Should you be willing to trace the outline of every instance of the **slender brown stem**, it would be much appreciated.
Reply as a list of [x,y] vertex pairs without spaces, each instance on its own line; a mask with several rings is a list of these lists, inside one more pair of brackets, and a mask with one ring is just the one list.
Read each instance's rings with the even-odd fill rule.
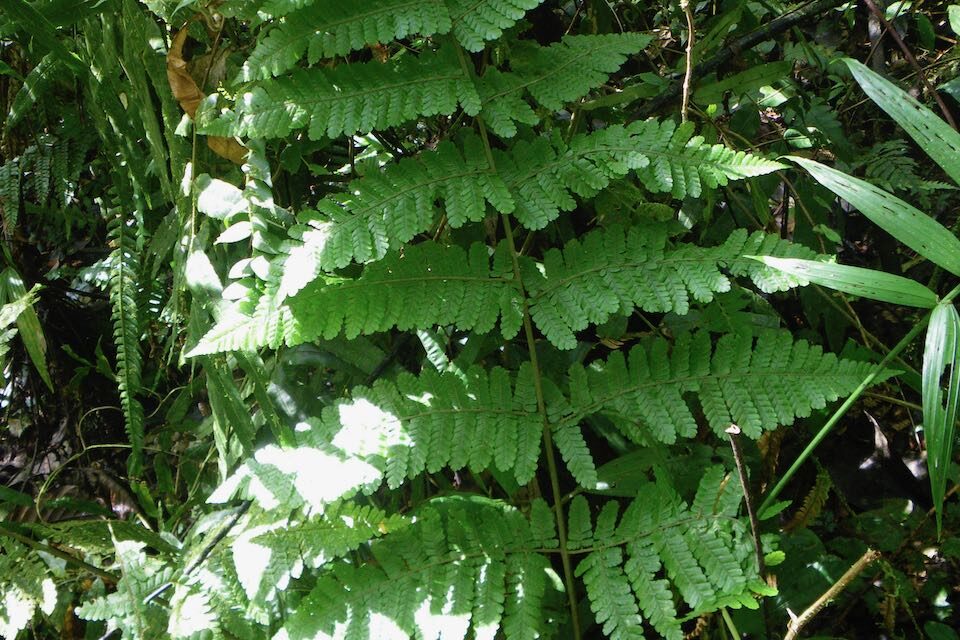
[[752,533],[758,569],[760,576],[765,575],[765,569],[761,542],[759,532],[759,525],[750,490],[740,442],[741,429],[735,423],[725,430],[730,439],[735,463],[743,493]]
[[682,86],[681,120],[685,123],[688,119],[688,115],[691,85],[693,70],[692,58],[695,33],[693,11],[690,5],[690,0],[680,0],[680,6],[684,13],[686,18],[687,28],[687,39],[685,53],[685,71]]
[[924,88],[935,100],[943,115],[944,119],[954,130],[958,129],[957,125],[942,98],[933,86],[929,83],[919,63],[896,29],[889,23],[884,14],[872,0],[864,0],[865,5],[884,26],[886,31],[899,47],[908,61],[915,70],[918,78]]
[[824,607],[850,584],[862,571],[879,557],[880,553],[872,549],[868,549],[837,581],[799,616],[791,620],[788,624],[784,640],[795,640],[801,629],[815,617]]

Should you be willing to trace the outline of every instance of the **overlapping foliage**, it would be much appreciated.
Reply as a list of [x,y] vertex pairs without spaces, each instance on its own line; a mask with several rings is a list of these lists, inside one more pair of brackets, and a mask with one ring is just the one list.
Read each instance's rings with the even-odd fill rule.
[[[744,508],[743,486],[723,441],[732,423],[759,446],[765,466],[788,426],[895,374],[867,351],[836,356],[810,334],[784,329],[769,300],[811,281],[810,272],[777,269],[795,263],[836,270],[834,248],[821,241],[794,242],[796,186],[775,176],[790,167],[772,156],[732,148],[722,118],[700,125],[671,113],[635,120],[629,113],[653,82],[643,66],[662,54],[653,35],[616,27],[606,2],[570,8],[536,0],[228,0],[216,6],[163,0],[87,2],[71,18],[60,14],[60,3],[12,1],[0,26],[32,58],[4,131],[11,136],[59,86],[55,71],[69,70],[105,155],[89,161],[95,145],[73,115],[57,113],[47,133],[8,152],[0,140],[0,203],[5,227],[38,223],[24,212],[71,205],[96,211],[109,250],[71,279],[70,295],[102,296],[110,319],[110,358],[99,345],[71,355],[85,376],[104,375],[117,390],[128,465],[121,482],[83,456],[118,443],[88,444],[83,415],[76,427],[82,447],[33,490],[2,492],[1,566],[20,561],[23,571],[0,582],[0,630],[12,638],[38,619],[51,630],[86,621],[88,635],[121,632],[124,638],[683,638],[693,629],[778,595],[768,569],[781,559],[778,537],[753,530]],[[47,371],[35,289],[0,299],[0,352],[21,339],[34,367]],[[50,485],[74,463],[77,479],[130,497],[110,511],[65,489],[51,500]],[[204,135],[244,145],[239,167],[205,150]],[[874,180],[936,193],[944,183],[873,173]],[[717,44],[736,21],[718,21],[699,52]],[[956,348],[955,316],[938,338]],[[742,83],[768,82],[761,64]],[[170,52],[183,29],[191,45]],[[727,79],[715,95],[738,88]]]

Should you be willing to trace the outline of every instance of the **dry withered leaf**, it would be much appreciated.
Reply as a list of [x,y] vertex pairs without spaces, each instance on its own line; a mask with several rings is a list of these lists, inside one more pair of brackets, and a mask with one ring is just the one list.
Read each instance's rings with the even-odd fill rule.
[[[167,57],[167,74],[172,93],[188,117],[194,119],[197,108],[205,96],[189,72],[187,61],[183,57],[183,48],[189,31],[184,27],[175,35]],[[236,164],[243,164],[248,150],[232,138],[208,136],[207,143],[210,149],[218,155]]]

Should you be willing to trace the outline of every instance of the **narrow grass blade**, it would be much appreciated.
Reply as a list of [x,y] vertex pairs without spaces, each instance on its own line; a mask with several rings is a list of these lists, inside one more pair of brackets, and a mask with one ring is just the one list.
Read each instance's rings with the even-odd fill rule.
[[764,263],[769,266],[798,277],[809,282],[847,293],[876,300],[902,305],[925,308],[932,308],[938,304],[938,298],[936,294],[919,283],[903,277],[863,268],[807,260],[778,258],[770,256],[745,256]]
[[[960,276],[960,241],[947,229],[937,221],[902,200],[871,184],[806,158],[787,156],[804,168],[820,183],[851,204],[872,221],[907,246],[946,270]],[[955,152],[960,154],[960,148]]]
[[942,525],[942,508],[951,460],[960,389],[960,372],[956,366],[960,357],[960,319],[954,304],[939,304],[933,311],[927,332],[922,369],[922,395],[924,431],[926,443],[928,468],[939,536]]
[[851,59],[843,59],[845,63],[865,93],[906,131],[921,148],[952,178],[955,183],[960,184],[960,134],[955,131],[942,119],[903,90],[859,62]]

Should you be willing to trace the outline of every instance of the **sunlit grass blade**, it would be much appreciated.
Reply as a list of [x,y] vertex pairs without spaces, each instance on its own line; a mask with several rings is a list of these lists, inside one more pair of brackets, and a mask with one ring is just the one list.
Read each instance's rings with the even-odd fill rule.
[[950,303],[937,305],[932,314],[926,337],[922,371],[922,395],[924,431],[926,443],[928,468],[939,536],[942,525],[942,508],[951,460],[958,403],[960,399],[960,374],[956,365],[960,357],[960,318],[955,307]]
[[844,59],[845,63],[865,93],[906,131],[913,139],[956,183],[960,185],[960,135],[955,131],[942,119],[907,93],[895,85],[856,60]]
[[[29,305],[25,307],[16,320],[17,325],[20,336],[28,355],[46,386],[52,391],[54,387],[48,370],[46,354],[47,346],[43,331],[37,314],[33,306]],[[26,297],[27,291],[19,274],[14,268],[8,267],[0,276],[12,301]]]
[[769,266],[798,277],[809,282],[854,295],[901,305],[925,308],[931,308],[937,305],[938,299],[936,294],[919,283],[903,277],[863,268],[808,260],[779,258],[768,256],[745,256],[764,263]]
[[793,156],[787,157],[804,168],[821,184],[851,204],[872,221],[907,246],[953,274],[960,275],[960,241],[947,229],[937,221],[902,200],[871,184],[809,159]]

